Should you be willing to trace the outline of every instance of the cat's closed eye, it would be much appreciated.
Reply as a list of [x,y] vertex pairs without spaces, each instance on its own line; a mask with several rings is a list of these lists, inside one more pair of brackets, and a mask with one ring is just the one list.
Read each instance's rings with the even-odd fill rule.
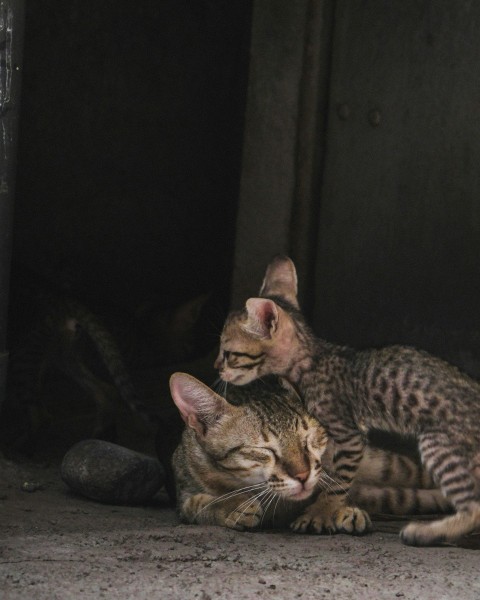
[[264,463],[270,462],[273,459],[277,459],[275,451],[271,449],[267,448],[244,448],[241,452],[242,456],[247,459]]

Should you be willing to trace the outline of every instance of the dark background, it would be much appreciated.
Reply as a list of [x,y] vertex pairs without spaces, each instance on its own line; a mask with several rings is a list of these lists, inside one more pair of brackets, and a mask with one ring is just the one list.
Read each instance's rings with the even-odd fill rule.
[[[267,260],[278,251],[291,254],[300,268],[300,287],[317,333],[333,341],[363,348],[397,342],[415,345],[449,359],[477,375],[480,355],[480,254],[478,81],[480,9],[477,4],[407,0],[388,3],[381,1],[257,2],[252,27],[252,3],[238,0],[142,0],[137,3],[45,0],[27,3],[14,236],[13,283],[18,262],[28,265],[89,304],[134,308],[153,295],[161,309],[210,291],[216,304],[214,333],[216,337],[232,295],[238,304],[257,292]],[[300,240],[307,248],[308,260],[297,251]],[[302,192],[307,209],[299,220]],[[311,161],[311,173],[305,175],[306,157]],[[320,89],[309,102],[309,87]],[[239,188],[243,144],[242,194]],[[246,103],[248,68],[250,97]]]
[[299,268],[300,290],[317,333],[332,341],[360,348],[396,343],[411,344],[447,359],[480,378],[480,170],[479,70],[480,58],[480,4],[406,0],[387,3],[382,0],[260,0],[252,20],[252,3],[242,0],[194,0],[84,1],[41,0],[27,3],[15,208],[10,328],[20,314],[14,296],[24,265],[104,315],[134,309],[152,297],[160,311],[207,292],[210,298],[206,351],[214,347],[230,301],[238,305],[258,290],[267,261],[277,252],[291,254]]
[[169,307],[204,292],[212,292],[223,309],[228,303],[236,208],[238,198],[243,120],[247,77],[251,3],[244,0],[139,0],[133,3],[122,0],[45,0],[26,3],[25,43],[14,228],[13,282],[19,262],[31,268],[88,302],[134,307],[154,294],[161,306]]

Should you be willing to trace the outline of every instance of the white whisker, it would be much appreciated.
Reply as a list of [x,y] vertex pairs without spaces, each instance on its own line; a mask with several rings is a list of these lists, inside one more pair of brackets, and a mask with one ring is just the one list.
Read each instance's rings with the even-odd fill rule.
[[213,390],[217,391],[220,387],[223,382],[223,380],[219,377],[217,377],[213,383],[211,387]]
[[265,485],[265,483],[260,483],[238,489],[232,491],[217,497],[207,504],[199,511],[194,515],[197,516],[212,505],[222,501],[227,500],[241,494],[256,491],[260,488],[263,488]]
[[272,521],[272,527],[274,524],[275,512],[276,512],[280,499],[282,496],[285,502],[285,498],[283,496],[277,494],[277,497],[275,505],[273,510]]
[[235,526],[241,517],[250,506],[257,500],[261,501],[261,497],[269,492],[268,488],[253,496],[249,498],[243,502],[238,506],[231,512],[239,512],[239,515],[235,521]]
[[319,482],[325,487],[327,491],[331,491],[340,490],[346,493],[347,489],[338,481],[333,478],[327,473],[324,470],[319,477]]
[[335,478],[325,471],[323,471],[323,475],[335,486],[345,492],[348,490],[345,487],[342,483],[342,482]]
[[261,522],[263,525],[263,521],[266,516],[269,509],[273,501],[277,496],[277,494],[273,491],[270,492],[272,493],[268,496],[267,500],[267,504],[264,509],[264,513],[263,513]]

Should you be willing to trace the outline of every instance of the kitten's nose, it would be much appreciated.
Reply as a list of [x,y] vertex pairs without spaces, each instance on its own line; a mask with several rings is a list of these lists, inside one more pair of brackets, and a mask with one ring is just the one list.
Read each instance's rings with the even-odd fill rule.
[[220,369],[223,363],[223,360],[221,356],[218,356],[215,361],[214,364],[214,368],[218,370],[219,369]]
[[298,473],[292,476],[296,479],[303,483],[307,480],[309,475],[309,471],[303,471],[305,472]]

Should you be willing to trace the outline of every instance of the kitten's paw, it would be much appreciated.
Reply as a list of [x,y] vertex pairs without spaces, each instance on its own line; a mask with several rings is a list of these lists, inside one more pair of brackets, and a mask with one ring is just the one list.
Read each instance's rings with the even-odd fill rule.
[[334,516],[335,526],[337,527],[337,531],[340,531],[351,534],[362,534],[372,530],[372,525],[371,520],[367,512],[357,507],[344,507],[337,511]]
[[361,509],[354,507],[342,507],[332,512],[324,511],[313,512],[312,510],[308,510],[290,524],[290,528],[294,531],[300,533],[313,533],[320,534],[325,533],[329,534],[341,532],[352,534],[360,534],[365,533],[372,528],[371,521],[369,515]]
[[408,545],[417,546],[427,546],[438,545],[446,542],[451,543],[455,542],[461,537],[480,529],[480,508],[475,510],[459,512],[445,518],[429,522],[413,522],[408,524],[400,533],[400,537],[402,542]]
[[400,539],[404,544],[412,546],[425,546],[433,544],[432,533],[428,525],[429,524],[415,523],[410,523],[400,531]]
[[325,533],[329,534],[337,532],[336,531],[332,516],[317,514],[313,514],[305,512],[290,524],[290,528],[297,533],[318,533],[316,534]]
[[253,501],[247,505],[239,506],[228,514],[225,519],[225,526],[233,529],[240,530],[247,528],[249,529],[257,527],[260,523],[263,515],[263,508],[259,501]]

